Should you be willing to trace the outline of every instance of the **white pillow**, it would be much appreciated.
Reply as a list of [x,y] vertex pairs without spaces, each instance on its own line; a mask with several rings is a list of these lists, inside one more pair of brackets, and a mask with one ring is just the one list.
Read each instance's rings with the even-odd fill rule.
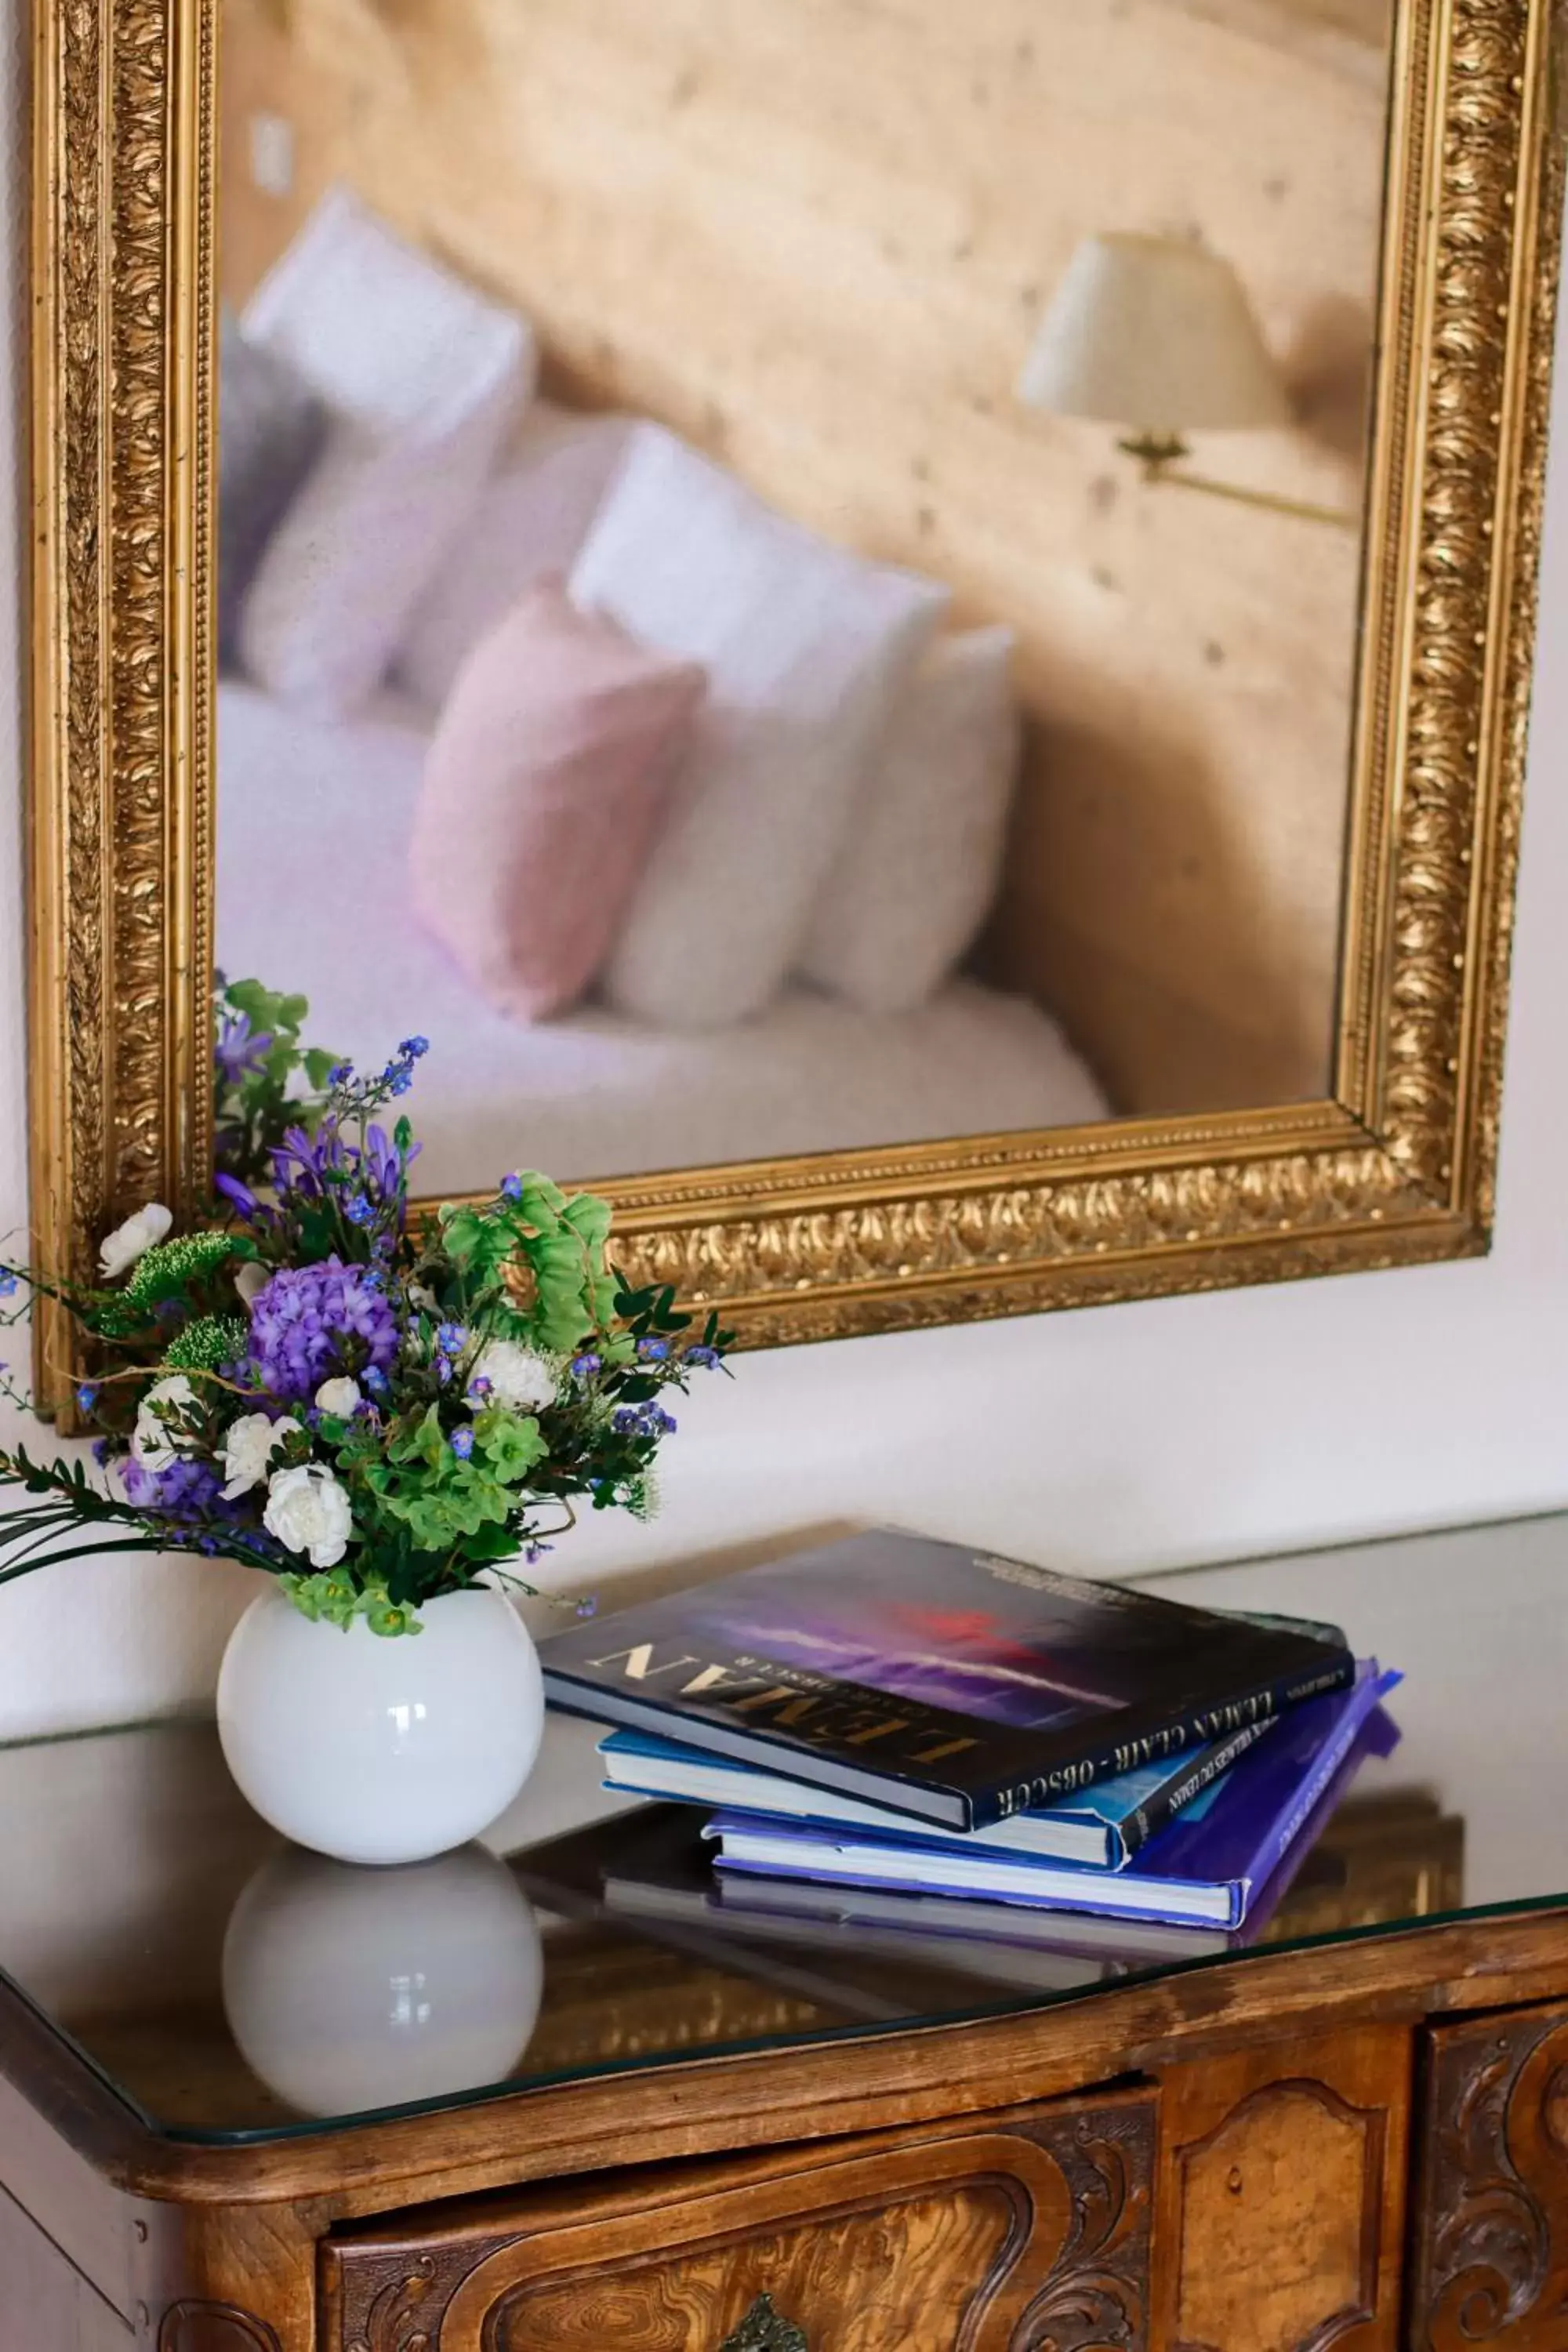
[[400,239],[345,189],[331,191],[254,297],[242,320],[247,337],[279,354],[323,401],[332,420],[325,448],[268,544],[253,580],[239,627],[245,667],[268,690],[320,719],[344,718],[369,697],[389,670],[415,605],[474,508],[497,453],[532,389],[538,361],[530,326]]
[[800,967],[806,977],[871,1013],[900,1013],[921,1005],[946,980],[973,940],[998,888],[1010,806],[1021,753],[1021,720],[1010,677],[1015,635],[1005,627],[991,627],[942,640],[927,655],[873,757],[868,783],[854,810],[820,900]]
[[549,576],[569,574],[635,431],[632,419],[616,415],[582,416],[539,400],[530,409],[500,469],[488,483],[477,509],[421,600],[399,657],[400,673],[414,693],[432,709],[444,705],[468,653],[527,591]]
[[670,809],[604,974],[606,995],[622,1012],[671,1028],[712,1026],[758,1012],[778,989],[799,950],[873,745],[947,604],[947,592],[913,575],[875,564],[780,517],[731,476],[658,427],[641,426],[571,578],[574,599],[610,614],[644,643],[704,665],[710,690],[674,787]]

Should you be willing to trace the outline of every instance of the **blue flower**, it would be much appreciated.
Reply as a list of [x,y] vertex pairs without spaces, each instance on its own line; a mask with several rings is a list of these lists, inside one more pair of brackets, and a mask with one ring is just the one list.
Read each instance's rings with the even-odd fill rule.
[[363,1370],[357,1376],[363,1387],[375,1396],[384,1396],[388,1392],[389,1383],[385,1372],[377,1366],[372,1365]]
[[445,1321],[438,1328],[436,1337],[436,1343],[438,1352],[444,1356],[454,1357],[460,1355],[468,1341],[468,1335],[465,1327],[456,1322]]
[[7,1297],[15,1295],[18,1287],[18,1276],[14,1273],[7,1271],[0,1274],[0,1297]]
[[668,1356],[668,1345],[664,1339],[647,1335],[637,1342],[637,1352],[639,1358],[645,1360],[662,1360]]
[[596,1613],[596,1601],[592,1597],[584,1597],[575,1603],[575,1614],[581,1619],[593,1618]]
[[689,1364],[706,1369],[718,1369],[721,1360],[719,1351],[710,1346],[694,1345],[686,1350],[686,1361]]
[[639,1409],[634,1406],[621,1406],[615,1411],[612,1416],[612,1427],[617,1433],[628,1435],[641,1433],[642,1417]]
[[346,1197],[343,1203],[344,1213],[351,1223],[362,1228],[374,1222],[377,1212],[374,1205],[363,1192],[353,1192]]
[[411,1059],[422,1058],[429,1050],[429,1040],[422,1035],[415,1035],[402,1041],[398,1050],[401,1055]]
[[90,1414],[95,1409],[100,1392],[99,1384],[89,1381],[81,1383],[76,1389],[75,1399],[78,1409],[85,1414]]
[[94,1461],[101,1467],[106,1467],[111,1458],[112,1449],[111,1441],[106,1437],[100,1437],[94,1441],[90,1449]]
[[500,1187],[501,1194],[507,1199],[515,1202],[521,1200],[524,1189],[521,1175],[513,1171],[503,1178]]
[[592,1351],[587,1351],[572,1360],[569,1369],[573,1376],[580,1381],[589,1380],[603,1369],[603,1360],[600,1355]]
[[453,1435],[450,1442],[452,1451],[458,1459],[466,1461],[472,1455],[475,1441],[473,1430],[460,1427]]
[[479,1374],[474,1377],[469,1383],[468,1391],[469,1396],[482,1401],[489,1397],[493,1392],[493,1383],[488,1375]]
[[412,1074],[406,1067],[399,1067],[393,1071],[388,1079],[389,1090],[394,1097],[400,1097],[407,1094],[412,1088]]
[[353,1075],[353,1061],[343,1060],[332,1065],[328,1073],[329,1087],[339,1088],[348,1085]]

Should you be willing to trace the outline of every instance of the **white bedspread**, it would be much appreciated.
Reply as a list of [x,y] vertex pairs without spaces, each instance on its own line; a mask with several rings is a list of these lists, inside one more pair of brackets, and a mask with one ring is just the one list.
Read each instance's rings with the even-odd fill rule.
[[593,1007],[529,1028],[486,1006],[418,926],[406,900],[405,856],[428,723],[414,704],[388,695],[353,726],[326,727],[289,711],[248,685],[223,683],[218,697],[217,951],[220,969],[309,996],[310,1039],[373,1067],[407,1034],[432,1040],[410,1108],[425,1145],[416,1188],[422,1193],[483,1189],[521,1164],[575,1179],[1092,1120],[1108,1115],[1100,1090],[1051,1020],[1033,1004],[961,980],[910,1015],[869,1016],[805,988],[792,990],[753,1021],[719,1031],[667,1034]]

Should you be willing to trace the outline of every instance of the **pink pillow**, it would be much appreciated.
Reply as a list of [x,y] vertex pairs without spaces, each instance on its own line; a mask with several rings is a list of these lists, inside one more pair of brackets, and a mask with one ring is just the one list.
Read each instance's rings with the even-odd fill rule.
[[416,909],[480,992],[506,1013],[531,1022],[565,1008],[587,988],[612,945],[650,848],[668,783],[706,687],[702,667],[645,649],[607,616],[579,613],[555,578],[533,586],[477,645],[460,671],[430,744],[411,844],[411,879]]

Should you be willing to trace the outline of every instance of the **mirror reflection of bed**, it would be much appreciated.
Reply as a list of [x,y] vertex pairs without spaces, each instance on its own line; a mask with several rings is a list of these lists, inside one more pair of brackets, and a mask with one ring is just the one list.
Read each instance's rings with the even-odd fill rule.
[[[309,996],[312,1040],[364,1063],[421,1032],[422,1189],[480,1189],[521,1160],[588,1177],[1308,1097],[1328,1087],[1355,652],[1362,484],[1387,81],[1387,0],[989,0],[954,18],[944,0],[788,0],[720,8],[656,0],[226,0],[219,52],[223,112],[217,911],[219,964]],[[1150,325],[1149,303],[1177,306],[1178,366]]]

